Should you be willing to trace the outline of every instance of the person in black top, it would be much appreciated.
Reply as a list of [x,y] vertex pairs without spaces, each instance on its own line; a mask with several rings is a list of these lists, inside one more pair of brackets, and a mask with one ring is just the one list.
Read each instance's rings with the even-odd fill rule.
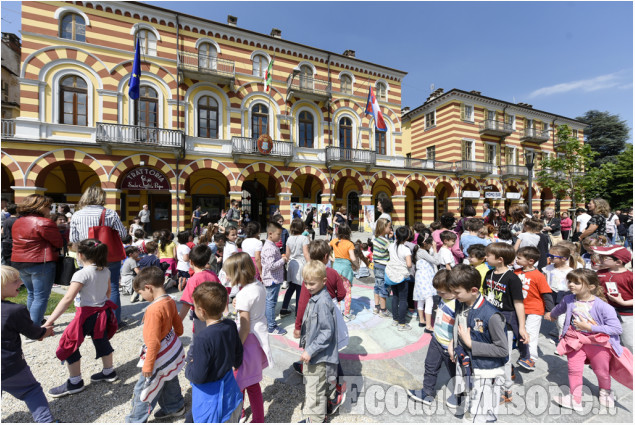
[[312,240],[315,240],[315,232],[313,228],[313,225],[315,221],[315,215],[317,211],[317,208],[313,207],[307,215],[306,219],[305,220],[305,224],[307,227],[308,232],[312,235]]
[[2,224],[2,234],[1,238],[2,242],[2,248],[1,261],[3,265],[11,265],[11,256],[13,243],[12,234],[12,227],[14,222],[18,219],[17,214],[17,205],[13,203],[7,204],[7,212],[9,215],[9,217],[5,218]]
[[18,270],[12,267],[3,265],[1,271],[1,329],[2,359],[1,374],[1,390],[7,392],[16,398],[25,402],[32,414],[34,421],[44,423],[54,422],[48,402],[40,384],[35,378],[25,360],[21,345],[20,333],[32,340],[40,340],[53,334],[53,327],[41,327],[33,323],[27,308],[23,305],[13,303],[5,299],[16,297],[22,284]]

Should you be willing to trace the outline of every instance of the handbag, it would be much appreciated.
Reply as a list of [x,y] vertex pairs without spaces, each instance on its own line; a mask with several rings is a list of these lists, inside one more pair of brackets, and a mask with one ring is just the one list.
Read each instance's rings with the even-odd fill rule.
[[126,256],[121,239],[118,232],[114,229],[108,226],[105,226],[105,217],[106,209],[104,208],[101,214],[98,226],[90,227],[88,231],[88,238],[96,239],[108,246],[108,254],[107,259],[108,263],[120,261],[126,258]]
[[74,257],[64,256],[59,256],[56,266],[56,272],[55,281],[58,285],[69,286],[71,282],[72,277],[74,273],[78,271],[75,261]]

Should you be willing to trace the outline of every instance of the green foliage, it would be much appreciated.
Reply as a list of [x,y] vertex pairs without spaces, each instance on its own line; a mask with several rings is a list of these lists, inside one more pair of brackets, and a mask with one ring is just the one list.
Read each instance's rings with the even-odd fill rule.
[[629,136],[629,129],[625,121],[620,119],[619,115],[610,114],[608,111],[602,112],[595,110],[589,110],[583,116],[575,118],[588,125],[584,132],[586,143],[591,146],[592,150],[598,154],[597,158],[592,165],[597,166],[601,164],[614,161],[616,156],[620,154],[624,149]]
[[[64,296],[52,291],[50,297],[48,301],[46,310],[44,315],[49,315],[52,313],[59,302]],[[22,286],[17,297],[13,298],[7,298],[7,300],[18,304],[26,305],[27,295],[27,291],[26,287]],[[71,304],[65,313],[75,312],[74,304]]]
[[613,175],[609,182],[610,191],[609,194],[609,199],[613,208],[624,208],[633,206],[633,144],[628,144],[625,150],[617,156],[615,162],[610,164],[614,166]]

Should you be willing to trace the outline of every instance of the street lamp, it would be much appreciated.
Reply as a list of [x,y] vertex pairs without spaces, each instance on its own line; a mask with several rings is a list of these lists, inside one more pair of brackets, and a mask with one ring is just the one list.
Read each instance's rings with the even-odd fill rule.
[[535,155],[534,151],[525,151],[525,165],[528,171],[528,195],[529,203],[528,201],[529,206],[530,214],[533,214],[533,186],[532,188],[533,180],[533,171]]

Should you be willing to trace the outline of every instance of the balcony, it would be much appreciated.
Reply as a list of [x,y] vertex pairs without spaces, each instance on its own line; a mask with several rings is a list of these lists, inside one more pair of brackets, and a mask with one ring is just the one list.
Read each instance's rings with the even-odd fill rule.
[[480,124],[480,128],[479,130],[480,134],[489,135],[500,137],[510,136],[513,132],[513,128],[511,123],[501,121],[491,120],[485,120]]
[[326,161],[327,165],[338,163],[357,163],[366,165],[367,169],[369,169],[376,164],[376,152],[369,150],[344,148],[330,146],[326,148]]
[[310,77],[300,74],[293,73],[289,75],[287,82],[287,99],[293,97],[318,101],[322,101],[330,98],[331,94],[331,82]]
[[502,178],[513,178],[517,177],[526,178],[528,177],[528,171],[526,166],[513,165],[506,165],[501,167],[501,172]]
[[103,144],[105,149],[109,149],[109,145],[140,145],[145,147],[149,147],[175,149],[181,149],[184,138],[184,133],[179,130],[174,130],[161,128],[137,126],[107,123],[97,122],[96,141]]
[[456,161],[456,171],[460,174],[477,174],[482,176],[486,176],[494,173],[496,168],[494,164],[484,162],[470,161],[462,160],[464,161]]
[[520,136],[520,141],[523,142],[543,143],[549,140],[550,136],[549,130],[541,130],[533,128],[525,128],[521,137]]
[[1,133],[1,137],[5,138],[9,137],[13,137],[15,134],[15,120],[9,119],[2,119],[1,122],[2,126]]
[[241,137],[232,137],[232,155],[236,161],[241,155],[268,156],[285,158],[285,163],[289,163],[293,158],[294,152],[292,143],[283,141],[273,140],[273,146],[271,152],[268,154],[261,153],[258,149],[257,138]]
[[439,161],[432,159],[428,159],[406,158],[405,163],[406,168],[428,170],[432,171],[455,172],[455,164],[452,162]]
[[210,56],[200,56],[196,53],[192,53],[181,51],[179,53],[179,63],[178,68],[184,75],[193,79],[215,83],[222,85],[229,85],[233,87],[235,79],[235,62]]

